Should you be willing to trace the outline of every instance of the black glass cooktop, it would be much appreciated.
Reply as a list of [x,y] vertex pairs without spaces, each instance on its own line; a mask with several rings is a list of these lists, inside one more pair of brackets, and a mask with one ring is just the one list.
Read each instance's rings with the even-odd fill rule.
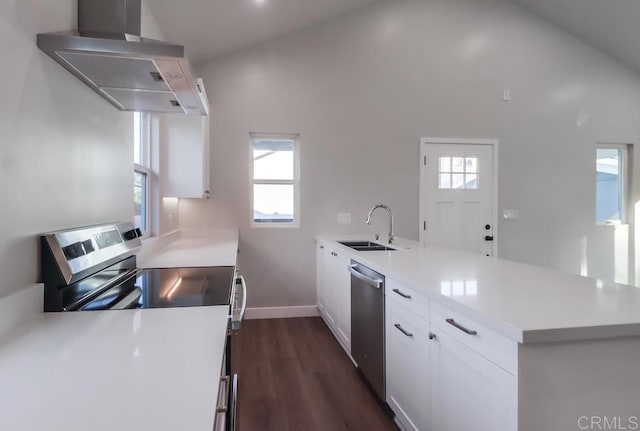
[[68,287],[62,292],[61,311],[80,311],[143,308],[157,308],[224,305],[230,304],[235,268],[231,266],[217,267],[174,268],[160,269],[111,269],[97,274]]

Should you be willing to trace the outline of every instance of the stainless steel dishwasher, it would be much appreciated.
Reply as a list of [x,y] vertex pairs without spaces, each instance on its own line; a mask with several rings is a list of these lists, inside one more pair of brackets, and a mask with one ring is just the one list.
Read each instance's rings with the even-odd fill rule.
[[362,374],[369,384],[384,403],[385,399],[385,378],[384,317],[384,276],[351,259],[350,269],[351,273],[351,327],[352,335],[351,354]]

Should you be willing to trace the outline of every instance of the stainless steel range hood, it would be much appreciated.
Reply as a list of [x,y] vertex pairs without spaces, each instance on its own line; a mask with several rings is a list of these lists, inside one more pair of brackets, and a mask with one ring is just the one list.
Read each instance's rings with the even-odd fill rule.
[[36,35],[38,47],[116,107],[124,111],[141,111],[201,115],[208,115],[208,104],[202,81],[194,80],[183,46],[141,37],[141,0],[78,0],[78,30],[56,33],[44,33]]

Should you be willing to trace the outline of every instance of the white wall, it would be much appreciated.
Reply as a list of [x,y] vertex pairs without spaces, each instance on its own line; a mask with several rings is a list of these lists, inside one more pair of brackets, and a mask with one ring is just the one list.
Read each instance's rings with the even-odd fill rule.
[[[302,305],[315,303],[313,236],[318,233],[386,233],[386,218],[379,214],[372,228],[363,223],[368,207],[380,201],[394,208],[397,235],[418,239],[419,137],[499,138],[500,142],[499,208],[520,210],[520,221],[500,223],[497,237],[502,257],[580,273],[583,257],[596,260],[591,271],[611,276],[613,258],[607,255],[601,233],[594,228],[595,146],[598,141],[629,143],[640,142],[640,76],[595,50],[514,5],[501,0],[440,0],[404,1],[395,0],[383,2],[296,34],[219,59],[200,68],[212,103],[212,138],[213,200],[185,200],[180,203],[181,227],[241,226],[240,265],[252,288],[250,306]],[[302,220],[300,229],[253,229],[249,227],[249,131],[301,133]],[[345,227],[335,224],[337,212],[352,212],[354,224]],[[512,102],[501,101],[504,88],[511,89]]]
[[39,251],[37,235],[46,231],[116,220],[133,219],[132,195],[133,127],[132,115],[118,111],[38,49],[36,45],[36,33],[69,30],[76,27],[76,1],[66,0],[47,2],[32,0],[9,0],[0,3],[0,48],[2,56],[2,102],[0,106],[0,193],[2,201],[0,215],[0,299],[38,281]]

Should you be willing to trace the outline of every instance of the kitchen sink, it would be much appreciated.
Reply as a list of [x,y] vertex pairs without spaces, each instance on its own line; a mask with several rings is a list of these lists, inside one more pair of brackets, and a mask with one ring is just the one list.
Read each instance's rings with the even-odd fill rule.
[[369,241],[337,241],[341,244],[351,248],[358,251],[394,251],[397,249]]

